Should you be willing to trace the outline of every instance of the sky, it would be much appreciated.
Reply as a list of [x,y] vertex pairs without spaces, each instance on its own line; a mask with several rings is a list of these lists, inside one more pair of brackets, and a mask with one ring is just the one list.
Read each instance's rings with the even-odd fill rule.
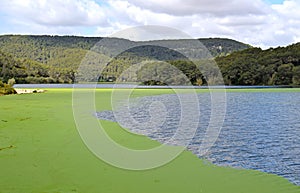
[[0,0],[0,34],[70,35],[91,36],[109,36],[114,33],[131,27],[149,25],[156,25],[174,28],[182,31],[194,38],[221,37],[234,39],[255,46],[265,48],[289,45],[300,41],[300,0],[232,0],[228,1],[220,0],[62,0]]

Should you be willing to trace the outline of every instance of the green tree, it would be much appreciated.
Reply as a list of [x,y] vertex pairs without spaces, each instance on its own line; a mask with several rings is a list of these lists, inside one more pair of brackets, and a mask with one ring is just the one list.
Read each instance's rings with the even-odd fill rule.
[[300,66],[297,66],[293,68],[293,84],[296,85],[300,85]]
[[278,67],[278,71],[275,77],[274,81],[275,85],[288,85],[292,83],[293,75],[292,68],[293,70],[293,64],[289,63],[290,64],[284,64]]

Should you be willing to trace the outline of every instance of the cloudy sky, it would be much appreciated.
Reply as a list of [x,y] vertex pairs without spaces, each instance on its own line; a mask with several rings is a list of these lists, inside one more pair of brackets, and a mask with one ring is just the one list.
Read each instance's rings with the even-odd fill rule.
[[300,41],[300,0],[232,0],[228,1],[220,0],[0,0],[0,34],[32,34],[71,35],[94,36],[108,36],[120,30],[135,26],[152,25],[157,25],[166,26],[178,29],[186,33],[195,38],[206,37],[221,37],[232,38],[253,45],[265,48],[272,47],[283,46]]

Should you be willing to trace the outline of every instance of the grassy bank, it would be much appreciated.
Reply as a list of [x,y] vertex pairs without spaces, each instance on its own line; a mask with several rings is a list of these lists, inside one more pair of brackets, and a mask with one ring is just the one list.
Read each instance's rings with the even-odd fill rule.
[[[94,156],[84,145],[76,129],[72,112],[72,89],[48,89],[47,93],[4,96],[0,97],[0,189],[0,193],[28,193],[66,193],[71,192],[94,193],[178,193],[194,193],[198,192],[211,193],[277,193],[300,192],[300,187],[293,185],[286,180],[280,177],[255,171],[243,170],[214,166],[210,164],[206,164],[190,152],[186,151],[170,163],[162,167],[145,171],[129,171],[116,168],[105,163]],[[116,123],[102,121],[109,135],[119,143],[123,145],[140,149],[153,147],[160,144],[145,137],[129,133],[121,128]],[[111,109],[110,101],[111,89],[100,89],[96,91],[97,110],[107,110]],[[172,93],[172,91],[163,89],[147,90],[140,89],[135,92],[133,96],[141,96],[155,94]]]

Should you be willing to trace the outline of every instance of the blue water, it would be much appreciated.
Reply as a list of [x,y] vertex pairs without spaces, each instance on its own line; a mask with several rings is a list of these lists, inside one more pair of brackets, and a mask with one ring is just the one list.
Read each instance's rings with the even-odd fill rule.
[[[300,185],[300,92],[228,92],[226,102],[227,104],[225,120],[219,136],[215,143],[205,155],[199,153],[204,134],[207,128],[211,112],[210,93],[203,93],[198,95],[201,114],[199,118],[199,126],[194,137],[187,148],[200,157],[210,160],[214,164],[222,166],[229,166],[239,168],[253,169],[282,176],[286,178],[295,184]],[[162,112],[155,108],[155,114],[164,114],[165,119],[159,120],[160,124],[153,129],[131,126],[132,132],[143,134],[148,136],[163,143],[180,144],[180,142],[173,141],[173,142],[168,141],[174,134],[177,128],[181,115],[180,104],[176,95],[163,95],[159,96],[154,96],[144,97],[131,103],[134,103],[130,109],[131,116],[140,123],[149,122],[152,110],[151,103],[160,101],[164,106]],[[113,121],[117,121],[112,111],[97,112],[99,118]]]

